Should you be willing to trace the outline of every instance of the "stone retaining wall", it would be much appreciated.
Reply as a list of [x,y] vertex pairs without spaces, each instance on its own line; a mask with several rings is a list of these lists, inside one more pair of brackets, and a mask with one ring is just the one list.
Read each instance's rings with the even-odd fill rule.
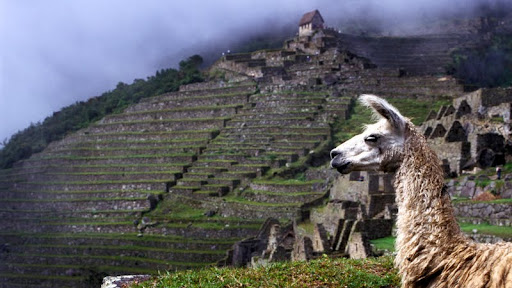
[[475,203],[464,202],[460,203],[454,203],[454,211],[457,218],[467,222],[469,222],[477,224],[485,222],[489,223],[493,225],[506,226],[512,226],[512,203],[508,204],[483,203]]

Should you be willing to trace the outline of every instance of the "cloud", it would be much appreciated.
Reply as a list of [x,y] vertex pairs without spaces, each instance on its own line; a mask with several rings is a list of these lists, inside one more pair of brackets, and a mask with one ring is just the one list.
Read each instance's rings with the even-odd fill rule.
[[369,0],[319,0],[315,1],[297,0],[253,0],[249,1],[227,0],[206,1],[200,0],[176,1],[154,0],[78,0],[16,1],[0,0],[0,122],[0,141],[33,123],[40,121],[63,107],[98,95],[113,88],[120,81],[130,83],[136,78],[144,78],[154,74],[157,69],[175,67],[181,59],[204,50],[207,46],[236,41],[255,31],[270,31],[282,24],[297,23],[304,12],[319,8],[329,26],[341,26],[351,21],[376,22],[385,25],[391,22],[398,26],[448,12],[473,9],[478,3],[490,1],[471,1],[476,5],[470,5],[464,0],[441,1]]

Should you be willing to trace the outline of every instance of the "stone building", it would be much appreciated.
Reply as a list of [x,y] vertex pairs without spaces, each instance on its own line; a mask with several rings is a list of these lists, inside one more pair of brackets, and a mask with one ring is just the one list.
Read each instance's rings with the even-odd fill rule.
[[505,160],[508,142],[510,142],[511,128],[510,116],[512,109],[512,88],[496,88],[492,89],[480,89],[455,99],[451,105],[441,107],[437,113],[432,110],[421,128],[429,143],[434,149],[442,161],[446,173],[454,175],[459,174],[464,170],[469,170],[475,167],[483,168],[503,164]]
[[299,36],[311,36],[315,30],[323,29],[323,26],[324,22],[323,18],[318,10],[314,10],[304,14],[300,20],[299,25]]

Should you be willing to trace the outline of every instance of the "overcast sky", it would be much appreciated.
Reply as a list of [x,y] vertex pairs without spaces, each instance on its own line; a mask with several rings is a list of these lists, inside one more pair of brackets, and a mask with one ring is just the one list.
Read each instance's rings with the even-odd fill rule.
[[[452,11],[469,10],[468,0],[445,1],[441,0],[218,0],[212,1],[202,0],[172,1],[158,0],[0,0],[0,142],[14,133],[42,120],[63,107],[113,89],[118,82],[130,83],[136,78],[144,78],[154,74],[157,69],[175,67],[180,60],[199,52],[204,44],[229,39],[236,40],[246,31],[271,29],[280,23],[298,22],[303,13],[318,8],[328,25],[344,17],[348,19],[369,19],[373,18],[404,19],[408,24],[421,16]],[[478,2],[491,0],[473,0]]]

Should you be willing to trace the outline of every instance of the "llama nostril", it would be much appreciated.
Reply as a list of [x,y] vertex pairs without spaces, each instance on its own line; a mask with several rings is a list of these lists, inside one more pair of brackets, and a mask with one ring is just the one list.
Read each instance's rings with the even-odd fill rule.
[[334,150],[331,150],[330,155],[331,159],[333,159],[337,156],[341,154],[338,150],[337,152],[336,149],[332,149]]

